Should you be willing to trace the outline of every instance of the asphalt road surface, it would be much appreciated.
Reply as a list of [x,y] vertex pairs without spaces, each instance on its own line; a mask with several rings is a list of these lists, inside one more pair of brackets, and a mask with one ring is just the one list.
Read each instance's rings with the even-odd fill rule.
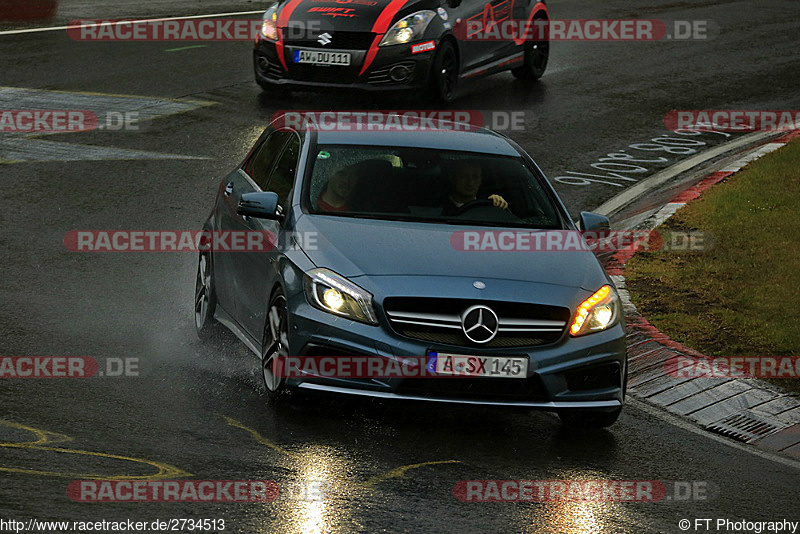
[[[298,92],[278,101],[265,98],[252,80],[249,42],[210,43],[189,49],[180,43],[79,43],[58,32],[0,35],[0,108],[31,106],[42,97],[92,109],[130,110],[145,118],[139,131],[99,131],[34,137],[0,133],[0,168],[3,223],[0,227],[0,355],[92,356],[106,369],[108,359],[136,359],[139,376],[80,379],[2,379],[0,392],[0,519],[81,520],[200,518],[225,519],[225,532],[401,531],[680,532],[680,519],[717,518],[755,521],[800,520],[798,466],[707,435],[635,402],[609,431],[568,433],[551,414],[319,397],[273,406],[266,401],[256,359],[230,335],[220,345],[203,345],[195,337],[192,310],[196,257],[187,253],[73,253],[63,245],[67,231],[94,229],[199,229],[211,206],[218,180],[236,164],[277,109],[387,109],[419,106],[410,98]],[[597,159],[669,133],[662,120],[671,109],[800,109],[800,8],[795,0],[663,2],[554,0],[550,5],[554,18],[647,18],[715,21],[720,35],[708,41],[633,43],[562,42],[554,44],[546,76],[531,88],[505,73],[464,86],[453,109],[524,111],[526,129],[508,132],[542,165],[572,213],[592,208],[624,190],[630,181],[598,178]],[[459,480],[519,479],[550,480],[567,478],[701,482],[711,489],[705,498],[644,503],[583,503],[537,504],[459,502],[452,491]],[[68,482],[88,476],[150,477],[157,473],[211,480],[275,480],[283,490],[273,503],[75,503],[66,496]],[[177,15],[216,11],[217,3],[127,4],[125,16]],[[111,8],[81,16],[81,2],[65,2],[59,19],[114,15]],[[328,483],[322,500],[302,496],[300,487],[309,480]],[[636,176],[638,180],[688,155],[652,152],[667,159]],[[702,134],[698,151],[726,141],[726,135]],[[229,12],[259,8],[249,3],[227,3]]]

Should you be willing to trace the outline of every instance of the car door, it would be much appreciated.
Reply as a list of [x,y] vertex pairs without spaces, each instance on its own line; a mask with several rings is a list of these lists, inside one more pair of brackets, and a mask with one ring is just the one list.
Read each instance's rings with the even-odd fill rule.
[[230,315],[235,317],[235,292],[233,287],[232,274],[233,267],[231,253],[224,250],[220,250],[215,246],[214,237],[221,235],[225,229],[230,229],[232,216],[235,216],[236,200],[244,186],[245,178],[242,174],[241,169],[237,168],[223,179],[220,185],[220,192],[217,203],[217,225],[214,236],[210,240],[214,278],[214,289],[218,305]]
[[[499,22],[508,18],[512,7],[512,0],[464,0],[458,7],[448,9],[449,17],[457,24],[466,24],[470,22],[477,22],[484,31],[491,21]],[[509,49],[508,42],[489,39],[479,39],[470,36],[467,29],[463,28],[456,32],[459,37],[459,46],[461,53],[461,73],[463,74],[498,59],[502,52]]]
[[239,232],[250,229],[248,223],[236,210],[242,194],[263,190],[267,183],[271,171],[286,142],[292,136],[287,132],[275,131],[268,135],[246,163],[226,178],[220,210],[220,227],[218,237],[227,237],[215,245],[215,274],[219,280],[222,292],[219,296],[219,302],[240,326],[244,326],[244,316],[246,308],[242,304],[241,275],[236,271],[242,267],[238,257],[246,252],[241,251],[225,250],[231,247],[230,232]]
[[[278,276],[278,259],[282,252],[282,245],[287,239],[281,235],[282,223],[272,220],[238,217],[242,229],[247,231],[268,232],[275,237],[275,247],[270,251],[249,250],[235,253],[234,257],[238,307],[237,313],[242,325],[250,336],[260,344],[262,338],[270,292]],[[265,182],[257,181],[264,191],[271,191],[279,194],[279,202],[285,213],[289,205],[289,194],[295,179],[300,151],[300,139],[297,134],[285,132],[287,139],[280,156],[276,158]]]

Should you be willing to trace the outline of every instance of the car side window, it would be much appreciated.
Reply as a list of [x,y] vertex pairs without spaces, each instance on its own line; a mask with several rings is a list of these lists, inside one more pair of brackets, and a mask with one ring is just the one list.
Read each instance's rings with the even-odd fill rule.
[[273,191],[279,195],[279,202],[286,207],[287,200],[293,184],[298,163],[300,148],[300,141],[296,135],[292,135],[280,156],[276,165],[270,175],[265,190]]
[[288,138],[293,135],[289,132],[273,132],[262,145],[248,165],[245,170],[256,183],[262,191],[266,191],[273,165]]

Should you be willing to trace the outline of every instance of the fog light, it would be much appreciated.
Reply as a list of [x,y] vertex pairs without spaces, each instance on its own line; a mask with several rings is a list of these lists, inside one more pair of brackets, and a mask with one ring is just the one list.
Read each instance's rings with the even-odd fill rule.
[[400,82],[406,80],[410,76],[411,70],[410,68],[404,65],[396,65],[389,70],[389,74],[391,79],[396,82]]

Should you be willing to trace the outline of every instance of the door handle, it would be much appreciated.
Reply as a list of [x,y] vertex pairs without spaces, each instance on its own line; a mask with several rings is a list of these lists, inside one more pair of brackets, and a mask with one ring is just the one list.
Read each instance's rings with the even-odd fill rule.
[[229,182],[225,187],[224,194],[226,196],[230,196],[233,192],[233,187],[234,189],[233,182]]

